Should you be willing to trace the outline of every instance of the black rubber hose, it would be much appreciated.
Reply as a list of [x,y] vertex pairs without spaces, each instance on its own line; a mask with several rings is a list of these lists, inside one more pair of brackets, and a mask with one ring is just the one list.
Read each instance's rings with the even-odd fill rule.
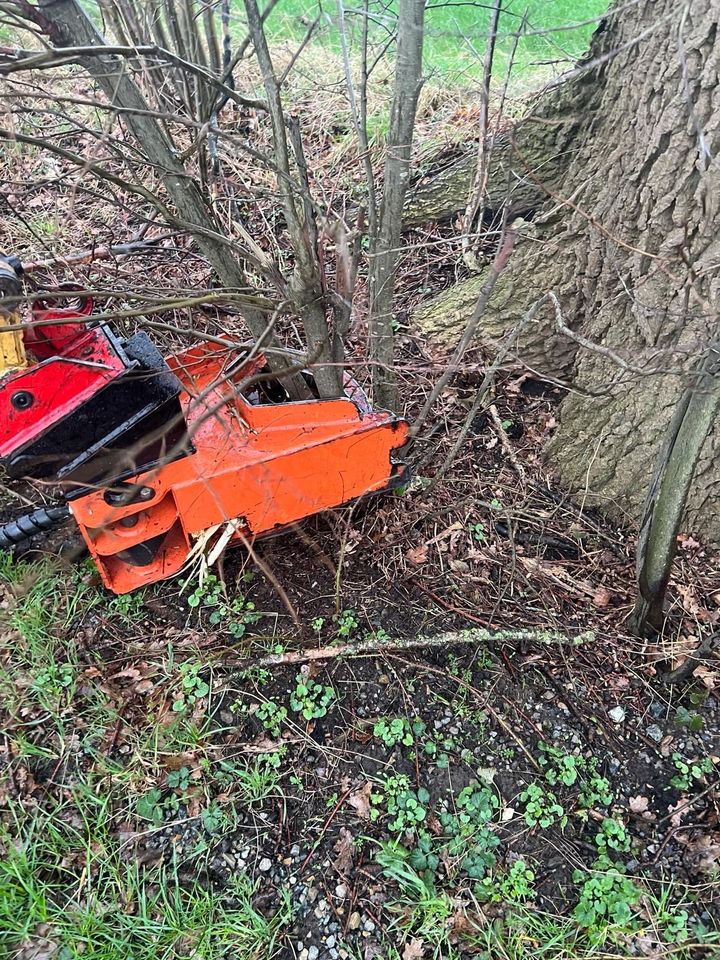
[[48,531],[62,525],[70,519],[71,513],[68,505],[60,505],[56,506],[43,507],[0,526],[0,549],[10,548],[30,538],[39,533]]

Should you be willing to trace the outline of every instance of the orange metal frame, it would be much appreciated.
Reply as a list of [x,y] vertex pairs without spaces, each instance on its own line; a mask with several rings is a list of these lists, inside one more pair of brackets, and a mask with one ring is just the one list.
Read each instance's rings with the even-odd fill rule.
[[[258,404],[251,402],[252,387],[247,386],[266,364],[262,356],[232,369],[232,357],[217,347],[203,344],[166,361],[184,386],[181,401],[196,452],[130,480],[143,488],[145,499],[121,506],[111,506],[102,491],[72,501],[71,510],[108,589],[121,594],[176,574],[185,565],[195,535],[230,520],[238,521],[234,540],[258,538],[299,520],[401,482],[405,467],[392,456],[407,441],[407,422],[385,411],[370,412],[355,383],[349,383],[357,398]],[[132,547],[163,537],[150,562],[140,565]]]

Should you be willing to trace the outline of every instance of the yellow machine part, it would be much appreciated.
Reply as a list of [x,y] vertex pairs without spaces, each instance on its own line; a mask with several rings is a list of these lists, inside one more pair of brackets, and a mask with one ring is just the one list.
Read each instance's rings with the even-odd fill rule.
[[[21,320],[19,313],[15,306],[4,303],[5,298],[16,297],[21,291],[21,284],[16,267],[10,259],[0,255],[0,377],[14,370],[22,369],[27,366],[27,359],[24,346],[22,331],[19,327]],[[14,330],[6,329],[10,327],[18,327]]]
[[21,369],[27,366],[27,361],[21,329],[9,330],[4,328],[20,325],[20,316],[16,313],[0,313],[0,377],[14,370]]

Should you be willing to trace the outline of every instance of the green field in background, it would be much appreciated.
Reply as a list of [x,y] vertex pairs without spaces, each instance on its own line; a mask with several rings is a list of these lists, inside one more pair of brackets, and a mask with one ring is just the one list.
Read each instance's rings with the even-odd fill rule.
[[[523,15],[527,10],[527,27],[518,44],[515,60],[515,73],[561,70],[584,53],[596,24],[583,22],[601,17],[608,7],[608,0],[507,0],[501,13],[496,51],[496,74],[508,64],[514,35],[520,29]],[[490,4],[461,0],[447,3],[431,0],[426,11],[425,66],[428,75],[460,83],[465,79],[472,82],[481,72],[491,13]],[[301,40],[310,22],[317,16],[320,9],[317,0],[280,0],[268,20],[268,33],[275,39]],[[338,49],[337,8],[334,0],[322,2],[321,20],[315,39]],[[372,30],[373,40],[379,44],[393,29],[397,4],[383,5],[371,2],[370,8],[375,20]],[[345,5],[348,36],[352,47],[356,47],[360,36],[359,4],[346,0]],[[235,0],[238,13],[242,10],[242,0]]]

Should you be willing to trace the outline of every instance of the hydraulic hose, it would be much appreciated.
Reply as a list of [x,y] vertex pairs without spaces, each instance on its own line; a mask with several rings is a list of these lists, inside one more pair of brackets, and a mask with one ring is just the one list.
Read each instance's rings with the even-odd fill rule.
[[46,532],[60,526],[68,521],[72,517],[68,505],[57,505],[59,506],[42,507],[5,524],[0,526],[0,549],[10,548],[42,532]]

